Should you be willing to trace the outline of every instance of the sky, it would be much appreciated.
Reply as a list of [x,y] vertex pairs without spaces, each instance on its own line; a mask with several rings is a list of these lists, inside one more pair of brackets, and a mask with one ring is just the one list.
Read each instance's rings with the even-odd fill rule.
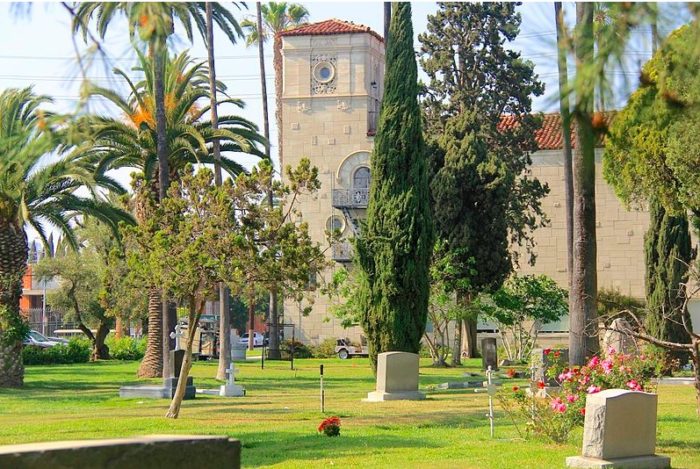
[[[76,47],[84,52],[85,46],[81,38],[74,39],[71,34],[69,16],[59,3],[32,3],[27,13],[19,14],[7,4],[0,4],[0,88],[33,86],[37,93],[49,95],[55,99],[54,110],[62,112],[72,112],[77,105],[81,81],[76,59]],[[559,108],[555,94],[557,86],[556,52],[553,2],[529,2],[517,7],[523,18],[520,35],[510,46],[535,64],[535,70],[545,85],[545,95],[534,100],[534,111],[553,112]],[[246,47],[243,40],[233,46],[221,33],[215,37],[217,77],[227,85],[229,94],[246,101],[246,108],[236,112],[262,126],[262,109],[258,62],[257,47]],[[337,18],[369,26],[382,35],[383,29],[383,3],[374,1],[328,2],[300,2],[309,10],[311,22]],[[115,66],[128,70],[134,63],[134,54],[128,42],[126,22],[113,24],[104,42],[110,61],[96,60],[87,74],[98,84],[118,88],[126,95],[126,91],[115,78],[111,70]],[[615,105],[622,106],[626,96],[636,85],[639,66],[650,57],[649,32],[644,30],[635,35],[624,64],[611,70],[615,78],[618,90]],[[432,2],[414,2],[412,6],[416,49],[419,45],[417,35],[426,30],[427,16],[436,11],[437,5]],[[271,44],[266,44],[266,64],[271,122],[272,153],[277,154],[274,145],[277,141],[274,117],[274,88]],[[206,50],[197,36],[193,45],[183,36],[172,41],[171,48],[176,51],[188,49],[196,59],[206,60]],[[678,12],[683,9],[677,4],[665,4],[666,20],[660,24],[661,33],[666,34],[688,16]],[[113,113],[113,109],[99,102],[90,103],[90,111]],[[249,1],[250,11],[233,11],[240,20],[246,17],[254,18],[255,4]],[[564,3],[567,18],[573,21],[573,3]],[[128,171],[118,175],[123,184],[128,184]]]

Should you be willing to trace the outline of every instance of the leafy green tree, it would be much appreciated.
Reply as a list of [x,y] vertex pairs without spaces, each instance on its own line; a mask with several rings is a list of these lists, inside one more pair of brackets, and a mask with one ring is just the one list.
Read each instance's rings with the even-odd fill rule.
[[500,289],[489,295],[483,295],[479,298],[477,307],[481,308],[485,316],[497,323],[508,359],[520,362],[528,360],[537,339],[540,326],[549,323],[560,320],[568,312],[567,297],[567,292],[559,287],[554,280],[544,275],[538,276],[527,275],[523,276],[512,275],[503,285]]
[[[218,129],[206,118],[211,106],[200,107],[197,102],[210,97],[208,69],[203,63],[196,63],[185,52],[167,59],[165,66],[165,82],[167,137],[169,152],[169,180],[177,180],[185,165],[198,163],[211,164],[218,162],[223,171],[235,176],[244,170],[231,154],[246,153],[262,156],[256,145],[265,141],[258,133],[254,123],[233,114],[217,116]],[[104,97],[124,114],[127,118],[101,117],[89,117],[81,123],[88,136],[84,144],[75,151],[98,162],[103,171],[127,167],[138,169],[142,175],[133,182],[140,187],[135,208],[137,220],[142,221],[150,216],[144,197],[148,197],[157,205],[158,195],[157,134],[154,105],[155,101],[152,60],[139,53],[140,70],[144,71],[144,79],[134,83],[125,72],[118,69],[114,72],[123,79],[131,92],[126,98],[111,90],[97,87],[89,89],[92,94]],[[149,323],[148,348],[139,371],[140,376],[148,377],[159,376],[162,372],[162,330],[161,291],[147,286],[149,293]],[[228,98],[217,101],[218,106],[228,102],[242,108],[241,100]],[[217,160],[213,147],[217,141],[222,152]],[[225,95],[226,87],[218,82],[218,91]]]
[[[78,327],[92,343],[92,360],[109,359],[109,349],[104,342],[114,322],[114,317],[109,316],[101,300],[106,267],[104,260],[92,245],[83,246],[79,251],[69,252],[62,256],[50,257],[45,257],[36,267],[35,275],[39,277],[57,278],[59,287],[48,295],[47,301],[55,310],[63,312],[63,319],[77,322]],[[91,328],[96,328],[94,334]]]
[[[524,244],[531,253],[532,241],[531,231],[546,222],[540,201],[549,190],[529,174],[530,153],[538,148],[534,136],[542,121],[531,112],[532,97],[541,95],[545,89],[534,73],[534,65],[505,46],[517,37],[522,18],[515,12],[516,3],[462,3],[440,3],[437,13],[429,16],[427,32],[418,36],[421,43],[421,63],[430,80],[423,92],[423,108],[427,130],[431,169],[432,203],[436,221],[436,237],[445,243],[437,255],[448,256],[451,269],[447,284],[458,292],[458,300],[464,308],[479,292],[497,289],[518,260],[516,251],[510,252],[510,244]],[[463,340],[468,356],[475,356],[476,318],[472,315],[465,319]],[[488,244],[477,244],[479,222],[488,221],[495,236],[480,236]],[[471,197],[481,197],[479,186],[487,186],[492,177],[496,182],[488,188],[489,194],[479,201]],[[493,257],[496,262],[488,265],[481,257]],[[471,177],[467,187],[463,187],[464,177]],[[503,115],[508,115],[508,125],[503,125]],[[499,219],[488,219],[496,211]],[[457,288],[459,279],[463,280],[461,287]],[[452,358],[458,363],[459,354]],[[470,156],[459,153],[472,152]]]
[[[114,226],[121,220],[130,220],[128,214],[99,199],[80,196],[78,190],[82,187],[95,188],[101,184],[94,167],[82,159],[68,155],[45,163],[42,158],[59,147],[61,134],[52,131],[52,116],[40,108],[50,100],[45,97],[35,95],[30,88],[6,90],[0,93],[0,352],[0,387],[17,387],[22,385],[24,372],[21,355],[21,342],[27,330],[20,315],[19,304],[22,291],[21,281],[26,268],[29,248],[25,229],[30,226],[37,232],[44,244],[48,246],[47,229],[52,226],[60,231],[70,246],[78,247],[71,221],[78,214],[92,215]],[[105,183],[103,187],[112,189],[111,184]]]
[[[697,64],[700,60],[693,52],[696,34],[689,25],[671,34],[667,42],[643,68],[644,83],[630,98],[628,104],[617,116],[610,129],[610,134],[603,161],[604,176],[612,184],[620,198],[627,204],[648,204],[650,213],[650,226],[645,236],[647,312],[644,325],[648,333],[659,339],[674,342],[688,342],[688,336],[681,320],[689,314],[685,309],[685,285],[688,275],[688,267],[694,256],[691,246],[687,210],[697,218],[697,205],[691,195],[696,179],[692,171],[686,171],[699,159],[694,157],[694,142],[679,133],[695,131],[678,122],[693,119],[697,112],[692,106],[679,106],[669,98],[693,101],[693,91],[685,87],[692,87],[695,77],[687,74],[686,61]],[[680,140],[685,144],[681,158],[676,147]]]
[[429,263],[433,241],[429,191],[419,108],[417,98],[417,68],[413,47],[413,33],[410,3],[402,2],[393,5],[390,33],[391,40],[386,51],[386,70],[384,95],[371,162],[372,181],[366,223],[356,241],[359,265],[362,271],[360,278],[362,284],[360,296],[363,307],[362,325],[367,335],[371,363],[375,370],[377,354],[388,351],[418,352],[426,324],[429,289]]

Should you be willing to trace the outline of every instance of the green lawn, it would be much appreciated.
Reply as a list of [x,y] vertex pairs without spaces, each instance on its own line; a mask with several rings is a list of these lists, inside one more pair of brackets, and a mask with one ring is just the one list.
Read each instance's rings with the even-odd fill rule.
[[[569,445],[553,445],[537,440],[523,441],[501,411],[497,414],[496,439],[490,439],[487,418],[487,395],[465,390],[434,391],[432,384],[461,380],[464,370],[477,371],[478,362],[472,361],[467,369],[433,369],[424,360],[420,380],[421,388],[427,391],[429,399],[419,402],[365,403],[360,401],[373,387],[373,378],[366,359],[296,360],[296,371],[289,370],[289,362],[267,362],[264,371],[254,362],[240,364],[239,381],[246,387],[248,395],[243,398],[198,397],[184,403],[180,418],[174,421],[163,418],[169,403],[165,400],[119,399],[119,385],[137,383],[135,362],[103,362],[80,365],[27,367],[25,388],[20,390],[0,390],[0,444],[42,441],[115,437],[160,433],[225,434],[240,439],[243,445],[243,462],[246,467],[326,467],[330,465],[351,467],[510,468],[563,467],[564,457],[579,453],[581,431],[574,432]],[[700,467],[700,426],[695,416],[693,388],[689,386],[661,386],[659,392],[658,453],[672,456],[673,467]],[[319,436],[315,430],[323,417],[319,407],[318,366],[325,363],[326,416],[337,415],[342,418],[342,433],[338,439]],[[196,387],[215,388],[216,363],[199,362],[193,369]]]

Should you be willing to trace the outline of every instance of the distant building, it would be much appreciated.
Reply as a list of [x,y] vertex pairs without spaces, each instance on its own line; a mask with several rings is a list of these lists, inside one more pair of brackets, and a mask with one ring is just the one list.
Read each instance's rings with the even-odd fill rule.
[[61,325],[61,315],[51,310],[49,306],[45,303],[45,296],[53,289],[57,288],[57,282],[53,279],[42,279],[34,275],[33,268],[46,254],[36,241],[31,241],[28,259],[28,264],[22,280],[22,296],[20,300],[20,309],[21,313],[29,323],[31,328],[39,331],[45,334],[50,334]]
[[[315,241],[325,243],[324,231],[339,228],[344,238],[351,238],[358,228],[358,220],[365,216],[371,176],[369,163],[384,84],[384,42],[380,35],[364,26],[335,19],[303,26],[282,33],[283,73],[282,117],[283,165],[296,165],[302,157],[308,157],[318,169],[322,188],[316,197],[300,200],[300,209]],[[627,295],[643,298],[645,265],[643,243],[650,219],[646,211],[627,211],[601,176],[602,142],[596,152],[596,197],[598,272],[598,288],[615,288]],[[522,261],[520,272],[526,274],[547,274],[565,288],[568,281],[561,121],[559,114],[547,114],[536,136],[540,150],[532,154],[532,175],[550,186],[550,193],[542,202],[551,223],[535,232],[537,263],[532,267]],[[301,317],[299,305],[289,300],[285,302],[285,322],[296,323],[296,335],[304,341],[316,343],[328,338],[348,337],[357,341],[360,334],[359,326],[345,331],[328,310],[329,300],[318,293],[309,317]],[[352,251],[350,243],[339,241],[333,244],[327,255],[339,265],[351,261]],[[568,317],[561,322],[544,326],[542,332],[551,332],[550,342],[565,344],[568,340]],[[514,125],[506,116],[503,126]],[[492,325],[482,324],[484,330],[494,329]],[[700,301],[691,308],[700,309]]]

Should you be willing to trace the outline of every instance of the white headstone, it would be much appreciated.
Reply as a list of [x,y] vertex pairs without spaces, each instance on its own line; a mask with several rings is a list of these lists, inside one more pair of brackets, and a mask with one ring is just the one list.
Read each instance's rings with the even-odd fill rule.
[[226,397],[241,397],[245,395],[245,391],[242,386],[235,384],[235,374],[237,374],[239,370],[235,368],[234,363],[232,362],[226,372],[228,378],[226,385],[221,385],[219,395]]
[[670,468],[670,458],[655,455],[656,435],[657,395],[653,394],[616,389],[611,389],[587,396],[586,401],[582,456],[569,457],[566,461],[567,467],[599,468],[604,467],[627,468]]
[[368,393],[367,402],[376,402],[390,400],[420,400],[425,398],[424,394],[418,391],[419,361],[419,355],[406,352],[386,352],[378,355],[377,360],[377,368],[376,391]]
[[604,335],[603,342],[606,353],[609,351],[613,351],[620,353],[632,353],[636,351],[636,344],[634,339],[629,332],[631,329],[630,324],[624,318],[618,318],[613,321]]

